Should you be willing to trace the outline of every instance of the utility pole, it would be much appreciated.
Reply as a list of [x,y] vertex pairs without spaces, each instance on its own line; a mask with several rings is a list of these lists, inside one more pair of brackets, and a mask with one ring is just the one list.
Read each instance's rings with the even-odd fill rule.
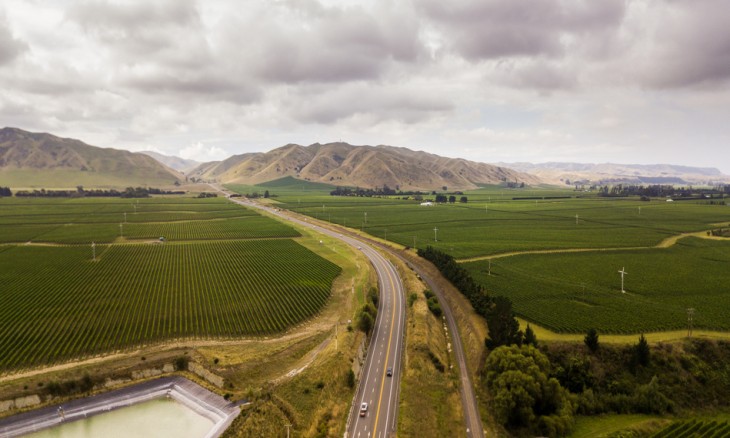
[[434,230],[435,236],[434,241],[437,242],[438,240],[437,241],[437,236],[438,228],[435,227]]
[[95,242],[92,242],[92,246],[91,244],[92,249],[92,253],[93,261],[95,261],[96,260],[95,255]]
[[575,217],[576,223],[577,226],[579,220],[579,216],[577,213]]
[[123,238],[123,224],[120,223],[120,237]]
[[491,259],[489,259],[488,262],[488,276],[491,276]]
[[367,212],[364,212],[364,223],[367,224]]
[[688,337],[690,337],[691,339],[693,327],[693,316],[695,312],[695,308],[687,308],[686,311],[687,311],[688,323]]
[[618,271],[621,275],[621,292],[624,293],[625,293],[624,286],[624,276],[628,274],[625,270],[624,266],[623,268],[622,266],[622,270]]

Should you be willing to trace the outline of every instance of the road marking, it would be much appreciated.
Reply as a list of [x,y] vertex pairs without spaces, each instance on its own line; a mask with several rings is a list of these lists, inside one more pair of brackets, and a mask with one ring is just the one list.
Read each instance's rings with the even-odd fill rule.
[[[386,364],[389,360],[389,358],[391,347],[391,343],[393,336],[393,330],[395,322],[395,316],[394,311],[391,314],[391,325],[389,333],[388,344],[386,355]],[[379,407],[381,406],[385,380],[383,378],[381,385],[379,396],[378,407],[376,414],[373,432],[377,430],[379,415],[380,411]],[[391,294],[396,294],[396,288],[388,264],[387,260],[383,259],[386,263],[384,265],[386,269],[386,274],[388,278],[390,285],[390,290]],[[385,365],[383,369],[383,375],[385,372]],[[380,254],[377,255],[382,258]]]

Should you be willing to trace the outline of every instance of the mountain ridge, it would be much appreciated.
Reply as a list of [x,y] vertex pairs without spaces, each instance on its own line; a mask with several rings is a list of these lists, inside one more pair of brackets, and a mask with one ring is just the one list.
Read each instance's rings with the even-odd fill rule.
[[76,139],[64,138],[47,133],[35,133],[16,128],[7,127],[0,129],[0,180],[5,185],[28,187],[46,187],[53,186],[73,187],[79,185],[93,185],[99,187],[125,187],[131,185],[169,186],[178,181],[185,180],[184,175],[160,163],[150,156],[125,150],[92,146]]
[[425,152],[385,145],[369,146],[356,146],[341,142],[323,144],[317,143],[306,146],[291,143],[269,151],[236,155],[218,162],[204,163],[190,172],[190,176],[203,179],[214,179],[224,183],[251,183],[256,184],[289,176],[311,181],[340,185],[371,187],[387,185],[392,188],[430,190],[446,186],[452,189],[475,189],[481,184],[496,184],[504,182],[516,182],[536,185],[541,181],[534,176],[489,164],[475,162],[459,158],[448,158]]

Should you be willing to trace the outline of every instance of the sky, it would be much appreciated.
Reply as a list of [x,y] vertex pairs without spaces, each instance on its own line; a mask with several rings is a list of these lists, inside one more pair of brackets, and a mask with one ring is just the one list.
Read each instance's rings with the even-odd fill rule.
[[489,163],[562,161],[653,164],[662,163],[715,167],[730,175],[730,8],[725,0],[376,0],[360,1],[288,0],[129,1],[3,0],[0,4],[0,125],[80,139],[95,146],[154,151],[207,162],[246,152],[267,151],[286,144],[343,141],[353,144],[392,145]]

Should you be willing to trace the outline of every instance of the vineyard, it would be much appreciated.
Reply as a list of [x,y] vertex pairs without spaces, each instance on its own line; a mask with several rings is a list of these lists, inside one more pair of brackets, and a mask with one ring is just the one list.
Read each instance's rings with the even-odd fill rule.
[[[661,200],[642,202],[638,198],[622,199],[601,199],[567,190],[535,190],[483,189],[466,192],[468,203],[439,204],[428,207],[420,206],[420,201],[398,197],[356,197],[330,196],[328,189],[309,184],[291,182],[288,186],[275,180],[271,186],[230,186],[231,189],[247,192],[268,190],[275,195],[278,206],[323,220],[362,230],[374,236],[404,245],[423,248],[430,245],[459,259],[517,251],[580,248],[625,248],[654,246],[666,238],[685,232],[696,232],[713,228],[715,224],[730,224],[730,209],[724,206],[695,203],[667,203]],[[514,197],[559,195],[570,196],[565,199],[512,200]],[[430,193],[423,198],[434,198]]]
[[674,438],[678,437],[689,438],[725,438],[730,437],[730,424],[726,421],[718,421],[689,420],[685,421],[678,421],[674,422],[662,430],[652,435],[651,438]]
[[131,239],[156,239],[162,236],[169,240],[248,239],[253,238],[296,237],[300,234],[287,225],[264,217],[255,212],[222,199],[212,198],[203,199],[175,197],[136,200],[116,199],[3,199],[0,203],[0,243],[39,242],[70,244],[111,243],[120,238]]
[[[730,292],[727,287],[727,270],[730,263],[730,242],[685,238],[668,249],[656,249],[522,255],[491,260],[491,276],[487,260],[463,264],[476,280],[485,286],[489,294],[507,296],[513,301],[516,312],[527,319],[557,332],[582,333],[593,327],[602,333],[634,333],[685,329],[687,322],[686,308],[695,308],[694,328],[730,330],[727,310],[730,306]],[[621,293],[621,280],[618,271],[625,267],[628,274],[625,279],[625,293]]]
[[0,331],[0,370],[30,367],[177,338],[200,339],[266,335],[288,329],[316,314],[328,300],[333,279],[339,274],[340,268],[316,255],[291,239],[269,240],[159,244],[96,245],[96,262],[89,246],[57,247],[31,246],[4,246],[0,247]]

